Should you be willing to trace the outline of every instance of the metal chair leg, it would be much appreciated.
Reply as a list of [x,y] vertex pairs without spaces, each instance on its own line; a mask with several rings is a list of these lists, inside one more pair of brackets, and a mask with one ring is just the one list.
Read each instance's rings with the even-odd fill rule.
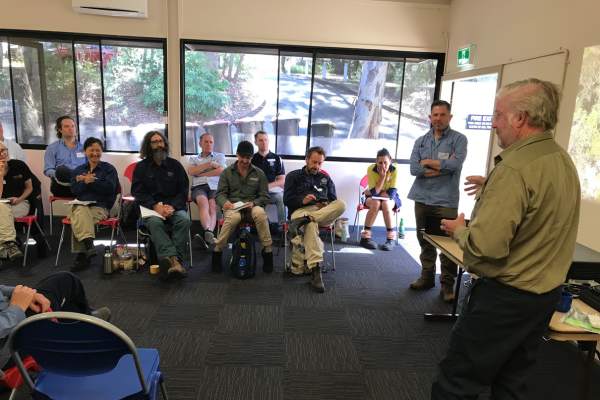
[[168,396],[166,388],[164,381],[165,380],[161,380],[160,385],[161,392],[163,400],[168,400]]
[[190,266],[189,264],[190,269],[192,268],[193,264],[192,245],[191,233],[191,229],[188,229],[188,244],[189,250]]
[[46,237],[45,233],[39,224],[37,220],[35,221],[34,221],[37,227],[37,228],[41,234],[43,239],[45,242],[49,250],[52,250],[52,248]]
[[50,207],[49,224],[49,230],[51,237],[53,234],[53,203],[54,202],[50,201]]
[[355,215],[354,224],[354,232],[356,239],[357,243],[359,240],[359,227],[360,229],[359,223],[360,213],[358,210]]
[[28,253],[29,244],[29,240],[31,228],[31,224],[29,223],[28,225],[26,237],[25,241],[24,256],[22,264],[22,267],[25,267],[27,259]]
[[335,234],[335,230],[333,229],[330,230],[331,248],[331,252],[332,262],[333,266],[332,271],[334,271],[336,270],[335,251],[334,244]]
[[55,263],[55,267],[58,267],[58,264],[60,253],[64,239],[65,228],[66,226],[64,223],[63,225],[59,242],[59,246],[58,246],[56,258]]

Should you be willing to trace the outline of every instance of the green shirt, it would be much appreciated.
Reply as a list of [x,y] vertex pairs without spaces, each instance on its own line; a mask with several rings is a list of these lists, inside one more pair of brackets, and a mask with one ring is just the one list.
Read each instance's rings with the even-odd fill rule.
[[489,277],[511,286],[534,293],[545,293],[555,288],[564,281],[572,260],[578,225],[580,204],[580,190],[579,181],[575,167],[567,152],[554,141],[550,131],[530,136],[515,143],[495,157],[495,166],[478,195],[469,227],[456,229],[454,236],[464,253],[463,262],[467,270],[481,277]]
[[263,171],[256,167],[250,164],[248,174],[244,178],[238,173],[237,161],[225,169],[220,176],[216,197],[216,201],[221,209],[227,200],[233,203],[240,201],[245,202],[253,202],[254,205],[263,207],[269,202],[267,179]]

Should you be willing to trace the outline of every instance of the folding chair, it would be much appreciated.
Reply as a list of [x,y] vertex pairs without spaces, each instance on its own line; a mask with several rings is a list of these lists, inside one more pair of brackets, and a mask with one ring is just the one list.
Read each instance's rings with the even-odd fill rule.
[[50,224],[49,225],[49,230],[51,237],[53,234],[53,216],[54,218],[53,209],[53,203],[56,201],[63,201],[65,202],[74,200],[74,197],[65,197],[50,195],[49,198],[50,211],[49,220]]
[[[329,235],[330,243],[330,251],[329,251],[332,264],[332,271],[336,271],[335,250],[334,244],[335,236],[335,220],[332,224],[325,226],[319,226],[319,234],[325,234]],[[291,257],[288,258],[288,248],[290,245],[288,238],[289,221],[283,224],[284,236],[284,267],[286,271],[291,271]]]
[[[33,398],[104,400],[130,398],[157,399],[159,385],[163,399],[168,399],[160,366],[160,358],[157,349],[137,349],[132,340],[122,331],[112,324],[91,316],[72,312],[49,312],[35,315],[22,321],[13,330],[8,340],[8,348],[14,361],[31,392]],[[22,354],[31,355],[40,366],[42,370],[34,381],[26,372],[22,358]]]
[[51,247],[46,237],[44,232],[38,222],[37,214],[39,210],[35,209],[34,214],[21,217],[14,218],[14,223],[21,223],[27,226],[27,230],[26,237],[24,244],[24,255],[23,259],[22,266],[25,267],[27,260],[29,246],[29,241],[31,230],[32,225],[35,224],[47,246],[50,251]]
[[[12,400],[14,399],[18,389],[22,386],[24,380],[19,370],[16,365],[0,372],[0,384],[7,388],[12,389],[8,400]],[[27,372],[31,371],[39,373],[40,369],[33,357],[29,356],[22,360],[24,367]]]
[[[364,193],[368,188],[368,175],[366,175],[359,181],[358,196],[358,202],[357,204],[354,222],[354,230],[357,243],[360,239],[360,212],[369,209],[365,204],[365,197]],[[395,226],[398,230],[398,209],[394,209],[393,213],[395,217]],[[398,231],[396,235],[396,245],[399,241],[400,232]]]
[[[152,246],[151,236],[144,223],[142,218],[139,218],[137,222],[136,235],[136,242],[137,254],[139,258],[141,251],[141,245],[143,241],[147,252],[148,260],[153,264],[155,264],[158,262],[152,254],[153,251]],[[191,226],[188,230],[188,239],[189,261],[190,261],[189,268],[193,268],[193,254],[192,249]]]

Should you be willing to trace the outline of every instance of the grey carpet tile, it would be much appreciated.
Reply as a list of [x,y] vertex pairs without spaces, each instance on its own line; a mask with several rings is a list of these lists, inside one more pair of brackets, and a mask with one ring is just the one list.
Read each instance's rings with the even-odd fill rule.
[[186,282],[185,286],[179,287],[169,291],[169,293],[164,300],[164,304],[196,304],[200,305],[223,304],[229,284],[222,282]]
[[344,308],[313,308],[315,309],[296,307],[285,307],[283,312],[284,329],[286,333],[303,333],[320,334],[343,335],[351,335],[351,330],[349,321]]
[[209,367],[204,369],[203,374],[198,377],[197,383],[199,387],[198,400],[284,400],[282,387],[283,373],[283,368],[279,367],[263,367],[259,368],[243,367],[234,367],[223,366],[219,367]]
[[307,278],[296,277],[298,278],[291,278],[297,281],[292,284],[285,284],[283,294],[282,304],[286,307],[298,307],[311,309],[314,308],[342,308],[343,304],[342,299],[338,296],[336,287],[326,287],[325,293],[316,293],[311,287]]
[[337,400],[363,400],[367,398],[368,393],[363,374],[358,372],[316,371],[286,370],[284,373],[283,384],[284,400],[314,400],[318,399]]
[[394,399],[403,400],[418,400],[430,398],[430,390],[433,379],[434,373],[429,370],[401,369],[395,369],[391,370],[365,370],[365,380],[368,391],[368,400],[390,400]]
[[203,376],[203,369],[182,368],[176,367],[169,367],[164,365],[161,359],[161,368],[165,382],[166,388],[170,399],[179,400],[196,400],[199,390],[199,384],[200,380]]
[[353,337],[353,342],[359,354],[361,362],[365,369],[387,369],[410,368],[428,368],[435,364],[438,360],[434,360],[431,350],[427,345],[417,337],[409,339],[402,338],[384,337],[367,336],[365,337]]
[[153,322],[156,326],[163,326],[172,329],[199,329],[207,331],[212,331],[218,323],[219,319],[219,314],[223,306],[221,305],[207,305],[182,304],[178,305],[161,305],[155,315]]
[[254,284],[249,280],[241,283],[237,282],[235,284],[231,284],[225,296],[225,303],[230,304],[263,304],[280,305],[283,297],[283,290],[281,285],[270,285]]
[[205,364],[213,366],[247,366],[254,367],[277,366],[283,367],[286,362],[286,357],[284,349],[284,336],[273,334],[227,334],[216,332],[211,335],[210,346],[206,358]]
[[362,369],[358,356],[350,336],[334,335],[308,334],[286,334],[287,370],[320,371],[361,371]]
[[238,304],[226,304],[221,311],[218,325],[215,331],[226,333],[230,332],[249,333],[275,333],[279,334],[283,333],[283,317],[282,306],[274,305],[260,305]]
[[111,282],[104,283],[111,287],[107,294],[107,298],[116,301],[129,301],[155,303],[159,303],[168,297],[169,293],[174,287],[159,281],[154,277],[143,272],[131,274],[130,275],[116,274],[111,275]]
[[354,307],[398,307],[399,305],[398,294],[396,289],[368,288],[360,288],[336,287],[336,290],[342,301],[345,306]]
[[409,322],[402,312],[396,309],[388,308],[360,307],[347,308],[347,313],[351,326],[351,332],[353,336],[372,336],[405,337]]
[[162,328],[149,329],[140,336],[135,342],[137,347],[153,347],[159,350],[161,361],[161,367],[166,371],[173,367],[182,368],[198,368],[202,366],[209,348],[211,335],[209,332],[198,329],[180,329],[161,327]]
[[132,299],[129,301],[114,301],[113,299],[107,298],[107,302],[98,305],[107,305],[111,310],[111,322],[127,333],[144,331],[150,327],[154,322],[153,320],[160,306],[160,303],[139,303]]

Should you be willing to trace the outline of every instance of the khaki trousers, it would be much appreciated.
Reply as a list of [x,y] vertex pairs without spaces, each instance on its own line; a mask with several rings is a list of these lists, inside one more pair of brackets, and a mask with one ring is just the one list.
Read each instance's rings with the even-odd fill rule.
[[16,232],[14,224],[14,218],[26,216],[29,212],[29,202],[25,200],[16,205],[11,205],[8,203],[0,203],[0,244],[16,240]]
[[303,236],[298,236],[292,240],[292,265],[297,268],[303,266],[305,260],[309,269],[311,269],[319,263],[323,263],[323,251],[324,253],[323,243],[319,236],[319,226],[327,226],[331,224],[344,213],[346,206],[345,202],[341,200],[336,200],[319,209],[317,205],[312,205],[300,208],[294,211],[291,216],[291,220],[306,216],[310,216],[314,221],[305,225]]
[[243,209],[238,211],[228,210],[223,210],[224,216],[224,222],[217,239],[215,242],[214,251],[221,252],[226,245],[233,230],[235,230],[242,220],[246,222],[253,222],[256,227],[260,241],[266,253],[271,251],[272,242],[267,215],[263,207],[255,206],[251,209]]
[[108,211],[102,207],[78,205],[72,205],[69,217],[71,221],[71,232],[72,230],[71,241],[72,244],[71,248],[73,253],[78,253],[85,252],[85,247],[82,241],[88,238],[95,238],[95,229],[96,223],[108,217]]

